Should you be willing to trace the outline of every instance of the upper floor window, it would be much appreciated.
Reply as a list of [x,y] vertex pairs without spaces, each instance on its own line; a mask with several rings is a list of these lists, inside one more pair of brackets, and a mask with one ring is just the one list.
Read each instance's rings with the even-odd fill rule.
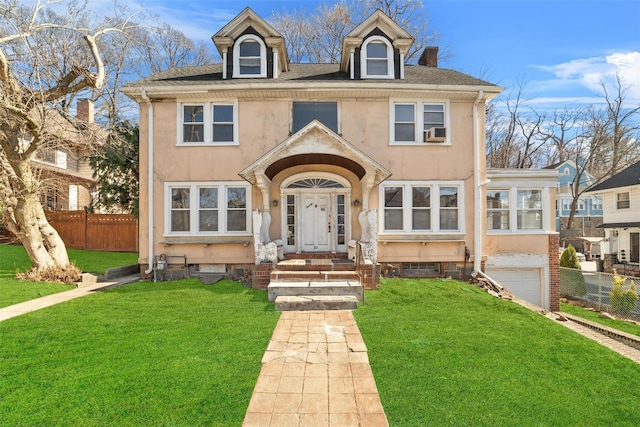
[[198,145],[205,144],[228,145],[238,145],[237,106],[235,102],[228,103],[183,104],[182,103],[180,110],[182,125],[179,129],[178,142],[183,145]]
[[381,195],[385,203],[381,220],[383,231],[388,232],[437,232],[441,231],[450,232],[459,232],[463,230],[461,218],[462,188],[462,183],[443,184],[430,182],[419,182],[405,183],[397,182],[382,186]]
[[207,234],[244,233],[248,232],[250,211],[247,198],[250,192],[248,187],[243,184],[220,182],[210,183],[178,183],[165,185],[168,203],[165,229],[167,234]]
[[390,114],[391,114],[391,125],[390,136],[391,144],[403,145],[410,144],[450,144],[448,128],[448,102],[421,103],[396,101],[392,102]]
[[616,196],[616,208],[619,209],[626,209],[630,208],[630,193],[628,192],[624,192],[622,193],[617,193]]
[[393,47],[385,37],[375,36],[370,38],[363,44],[361,52],[361,69],[363,78],[394,78]]
[[292,132],[295,133],[301,129],[313,120],[317,119],[330,129],[337,133],[338,133],[338,108],[336,102],[293,102],[292,109]]
[[241,37],[234,43],[233,54],[234,68],[233,77],[267,77],[267,63],[266,59],[267,51],[264,42],[257,36],[248,34]]
[[593,200],[593,204],[592,208],[595,210],[601,210],[603,209],[603,205],[602,198],[598,197],[595,197],[591,200]]

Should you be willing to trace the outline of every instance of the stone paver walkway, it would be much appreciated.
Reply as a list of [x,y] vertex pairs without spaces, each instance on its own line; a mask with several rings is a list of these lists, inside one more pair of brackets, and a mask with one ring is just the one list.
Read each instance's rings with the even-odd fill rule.
[[262,361],[263,365],[244,419],[243,427],[308,426],[318,427],[327,426],[365,426],[369,427],[388,426],[387,421],[368,360],[367,350],[351,311],[291,311],[282,313]]

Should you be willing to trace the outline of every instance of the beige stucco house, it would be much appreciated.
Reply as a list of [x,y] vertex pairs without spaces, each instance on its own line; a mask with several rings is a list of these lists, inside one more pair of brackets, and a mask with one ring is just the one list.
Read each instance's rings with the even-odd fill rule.
[[223,63],[205,66],[170,69],[126,86],[125,93],[140,103],[141,190],[140,209],[140,262],[147,275],[160,255],[171,265],[248,274],[258,266],[276,261],[273,248],[281,258],[297,254],[353,254],[354,242],[362,242],[368,259],[403,276],[448,276],[466,278],[465,265],[470,273],[482,270],[513,283],[515,289],[545,308],[557,308],[557,246],[551,192],[555,191],[556,175],[553,171],[488,171],[485,166],[485,105],[502,91],[501,87],[456,71],[437,67],[437,48],[426,48],[418,65],[405,65],[405,57],[414,39],[380,10],[367,18],[344,38],[340,64],[290,64],[282,35],[250,9],[245,9],[212,37]]

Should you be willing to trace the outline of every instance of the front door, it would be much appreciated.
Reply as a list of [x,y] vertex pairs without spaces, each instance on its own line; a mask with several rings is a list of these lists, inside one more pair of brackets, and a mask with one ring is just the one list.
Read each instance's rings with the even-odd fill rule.
[[638,263],[640,260],[640,233],[634,232],[629,234],[630,238],[630,257],[629,261],[633,263]]
[[302,243],[302,252],[326,252],[331,251],[331,220],[332,216],[331,203],[331,198],[329,194],[306,194],[301,197],[301,206],[299,207],[301,214],[300,223]]

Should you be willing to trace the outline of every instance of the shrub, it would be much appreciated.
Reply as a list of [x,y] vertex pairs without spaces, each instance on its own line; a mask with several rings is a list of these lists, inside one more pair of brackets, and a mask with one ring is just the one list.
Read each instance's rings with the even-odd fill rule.
[[638,295],[635,283],[631,280],[628,288],[624,289],[624,285],[627,280],[617,275],[614,269],[614,274],[613,278],[614,282],[612,290],[610,294],[610,301],[613,312],[621,314],[627,314],[632,311],[635,307],[638,299]]
[[564,297],[577,297],[587,295],[585,282],[575,248],[571,245],[569,245],[563,252],[560,259],[560,267],[565,267],[560,269],[560,279],[561,295]]
[[563,252],[560,259],[560,267],[571,268],[576,269],[580,269],[580,265],[575,248],[571,245],[570,244]]

